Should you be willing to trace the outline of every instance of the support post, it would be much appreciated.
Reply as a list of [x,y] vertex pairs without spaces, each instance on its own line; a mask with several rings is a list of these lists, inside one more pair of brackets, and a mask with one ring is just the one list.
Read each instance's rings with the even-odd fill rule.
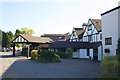
[[15,43],[13,43],[13,55],[15,58]]
[[27,58],[29,58],[29,45],[27,46],[28,48],[28,53]]

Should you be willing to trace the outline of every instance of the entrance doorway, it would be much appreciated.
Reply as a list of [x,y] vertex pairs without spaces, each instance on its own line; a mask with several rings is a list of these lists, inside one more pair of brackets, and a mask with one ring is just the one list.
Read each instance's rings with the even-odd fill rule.
[[98,48],[94,48],[96,49],[93,49],[93,58],[94,60],[98,60]]

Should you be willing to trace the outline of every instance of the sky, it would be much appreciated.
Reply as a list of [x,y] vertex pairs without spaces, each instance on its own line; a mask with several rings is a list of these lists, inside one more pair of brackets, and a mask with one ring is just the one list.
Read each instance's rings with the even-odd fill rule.
[[82,23],[87,23],[88,19],[90,18],[97,19],[101,19],[101,14],[109,10],[118,6],[118,4],[119,0],[111,0],[113,1],[107,0],[33,0],[35,1],[31,0],[0,0],[0,29],[2,29],[4,31],[12,31],[14,34],[16,29],[20,29],[24,27],[27,27],[34,30],[35,32],[34,36],[39,36],[45,33],[50,34],[64,34],[68,32],[72,32],[73,27],[82,27]]

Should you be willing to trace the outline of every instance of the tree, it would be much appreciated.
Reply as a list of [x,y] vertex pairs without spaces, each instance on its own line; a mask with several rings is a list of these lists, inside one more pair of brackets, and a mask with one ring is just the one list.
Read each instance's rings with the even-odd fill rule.
[[[21,28],[21,30],[17,29],[16,28],[15,37],[21,34],[30,35],[31,37],[34,32],[32,29],[28,28]],[[15,44],[15,46],[20,47],[22,47],[22,44]]]
[[14,37],[13,33],[10,31],[8,32],[7,33],[11,39]]
[[7,47],[8,49],[11,45],[9,44],[11,43],[9,35],[3,31],[2,34],[2,47]]
[[34,32],[32,29],[28,28],[22,28],[21,31],[22,34],[28,35],[32,36],[32,35]]
[[117,55],[120,55],[120,37],[118,40],[117,48],[116,53],[117,51]]
[[0,47],[2,47],[2,30],[0,30]]
[[15,37],[21,34],[22,33],[21,30],[17,29],[16,29],[15,33]]

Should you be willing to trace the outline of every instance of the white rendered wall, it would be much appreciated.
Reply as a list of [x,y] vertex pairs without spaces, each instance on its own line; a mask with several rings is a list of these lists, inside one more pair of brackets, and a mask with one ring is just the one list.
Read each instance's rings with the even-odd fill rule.
[[98,60],[101,61],[103,56],[102,53],[102,46],[101,46],[99,47],[98,48]]
[[73,52],[72,54],[72,58],[79,58],[79,53],[77,52]]
[[89,56],[87,56],[87,49],[80,49],[80,58],[89,58]]
[[[118,10],[118,35],[120,39],[120,7]],[[120,5],[120,0],[119,2],[119,7]]]
[[[106,57],[106,53],[104,53],[104,49],[107,48],[111,49],[110,50],[110,53],[108,54],[107,55],[116,55],[116,51],[118,38],[118,10],[114,10],[116,11],[113,11],[102,16],[102,33],[103,37],[102,40],[103,47],[103,51],[104,57],[105,55]],[[107,37],[112,37],[112,45],[105,45],[105,38],[109,38]]]
[[90,54],[92,60],[93,58],[93,49],[90,49]]
[[88,35],[92,35],[92,41],[90,42],[95,42],[102,41],[101,39],[100,41],[100,36],[101,32],[98,34],[97,35],[98,32],[94,25],[93,25],[91,21],[90,19],[87,24],[88,25],[89,25],[92,24],[91,26],[92,28],[92,30],[88,31],[88,26],[85,28],[85,31],[83,35],[83,41],[86,42],[87,41],[88,43]]

